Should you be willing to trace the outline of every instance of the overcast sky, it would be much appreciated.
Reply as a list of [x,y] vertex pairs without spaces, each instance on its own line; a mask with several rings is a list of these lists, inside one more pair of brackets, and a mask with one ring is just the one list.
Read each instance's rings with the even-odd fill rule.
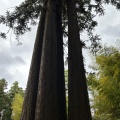
[[[19,38],[21,39],[19,40],[23,43],[21,46],[17,46],[17,42],[15,39],[14,35],[10,32],[11,35],[8,36],[7,40],[4,40],[0,39],[0,79],[5,77],[10,87],[12,83],[13,84],[14,81],[18,81],[21,87],[25,88],[26,86],[29,70],[31,58],[32,56],[33,47],[36,33],[36,27],[30,32]],[[95,31],[95,33],[99,34],[101,36],[103,43],[105,43],[110,44],[108,45],[115,44],[116,39],[120,39],[120,11],[117,11],[114,7],[109,5],[110,6],[106,6],[105,16],[96,18],[98,22],[98,26]],[[13,9],[10,7],[15,7],[13,6],[18,5],[25,0],[0,0],[0,15],[4,15],[7,9]],[[87,65],[88,65],[90,61],[87,53],[85,53],[85,61]],[[7,31],[7,28],[4,26],[0,25],[0,31]]]

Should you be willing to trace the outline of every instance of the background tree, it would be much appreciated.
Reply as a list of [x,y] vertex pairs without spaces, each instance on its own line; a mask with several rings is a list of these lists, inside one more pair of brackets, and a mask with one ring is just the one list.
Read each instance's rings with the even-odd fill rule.
[[[4,79],[0,79],[0,117],[4,120],[6,116],[6,110],[7,100],[7,96],[5,91],[7,88],[7,83],[5,79],[3,78]],[[9,120],[9,118],[7,119]]]
[[93,73],[89,74],[88,78],[88,82],[89,88],[92,92],[91,92],[93,99],[92,97],[93,102],[92,103],[92,107],[94,115],[94,119],[97,120],[102,120],[107,119],[112,120],[116,120],[120,119],[120,108],[119,104],[120,94],[119,90],[120,84],[119,78],[120,72],[120,64],[119,60],[120,56],[120,52],[117,48],[111,47],[103,47],[102,50],[100,50],[96,57],[96,67],[93,67],[97,70],[97,74],[96,71],[93,75]]
[[5,99],[6,95],[5,97],[6,94],[5,91],[7,88],[7,83],[5,79],[4,78],[0,80],[0,111],[2,111],[4,104],[6,97]]
[[8,91],[7,93],[7,83],[5,79],[1,79],[0,82],[0,111],[2,115],[1,118],[2,116],[2,120],[11,120],[12,109],[11,108],[11,95],[10,95]]
[[11,115],[9,116],[12,116],[12,104],[15,98],[16,93],[17,94],[21,94],[20,95],[24,96],[25,91],[24,91],[22,87],[19,87],[19,83],[16,81],[15,81],[8,92],[9,96],[9,103],[11,111]]
[[16,93],[13,101],[12,102],[12,107],[11,105],[12,111],[12,117],[11,115],[12,120],[20,120],[21,113],[22,109],[23,101],[24,98],[22,94],[18,93]]
[[3,109],[3,113],[2,120],[11,120],[12,110],[11,105],[12,107],[12,103],[15,97],[15,94],[19,94],[22,95],[23,98],[24,94],[24,90],[20,87],[19,86],[18,84],[20,84],[16,81],[14,82],[10,89],[10,90],[7,91],[7,83],[5,79],[1,79],[0,82],[0,113]]
[[22,87],[19,87],[19,84],[16,80],[11,87],[9,91],[10,96],[14,98],[14,97],[16,93],[20,93],[20,94],[24,95],[24,91]]

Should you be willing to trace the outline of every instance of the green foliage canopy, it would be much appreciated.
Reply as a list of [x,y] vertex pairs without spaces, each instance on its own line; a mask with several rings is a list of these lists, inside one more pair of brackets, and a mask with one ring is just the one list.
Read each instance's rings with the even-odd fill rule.
[[[17,117],[19,113],[20,115],[20,110],[22,109],[22,105],[21,107],[23,100],[24,95],[24,91],[20,86],[19,88],[19,83],[16,81],[14,82],[9,91],[7,91],[7,85],[8,85],[6,80],[4,79],[0,79],[0,113],[1,111],[3,115],[2,116],[2,120],[11,120],[12,110],[16,112],[15,110],[15,106],[14,104],[18,105],[16,107],[17,109],[17,107],[19,108],[18,111],[14,117],[16,117],[17,114]],[[18,104],[16,104],[16,101],[21,102]],[[17,118],[16,120],[18,120]]]
[[16,93],[13,101],[12,102],[12,108],[11,106],[12,110],[12,114],[11,118],[14,120],[20,120],[20,117],[22,109],[23,101],[23,97],[20,93]]
[[113,47],[106,47],[102,49],[101,49],[97,56],[96,57],[96,63],[97,69],[96,73],[92,73],[88,75],[88,82],[89,88],[92,92],[92,106],[94,113],[94,118],[96,118],[96,120],[105,120],[103,119],[99,119],[102,118],[104,115],[104,118],[111,120],[116,120],[120,119],[120,89],[119,91],[120,85],[120,60],[119,62],[120,56],[120,51],[117,49]]

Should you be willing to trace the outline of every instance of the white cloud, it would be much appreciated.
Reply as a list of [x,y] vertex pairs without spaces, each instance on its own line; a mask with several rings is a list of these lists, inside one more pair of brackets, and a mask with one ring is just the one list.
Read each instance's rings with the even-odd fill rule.
[[[11,38],[10,36],[11,32],[8,36],[8,39],[6,40],[0,39],[1,43],[0,41],[0,78],[5,78],[9,84],[9,88],[13,83],[14,81],[18,81],[19,82],[21,87],[25,88],[26,86],[29,70],[30,63],[33,49],[34,41],[35,41],[36,27],[32,31],[28,33],[23,36],[20,37],[20,40],[23,44],[21,46],[17,46],[17,40],[16,42],[15,37],[12,33]],[[4,15],[6,10],[9,8],[16,6],[14,5],[18,5],[25,0],[20,0],[16,2],[16,0],[9,0],[5,2],[1,1],[0,0],[0,4],[2,4],[1,8],[0,9],[1,10],[0,12],[1,16],[2,14]],[[7,28],[5,26],[1,25],[0,27],[0,31],[7,31]],[[9,2],[9,4],[5,3],[8,2]]]
[[1,0],[3,3],[8,4],[10,2],[7,0]]

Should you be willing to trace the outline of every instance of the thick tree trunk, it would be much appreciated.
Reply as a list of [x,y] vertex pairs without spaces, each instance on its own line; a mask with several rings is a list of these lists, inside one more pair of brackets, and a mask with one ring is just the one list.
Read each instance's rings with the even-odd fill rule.
[[68,119],[66,117],[66,103],[65,90],[65,86],[64,71],[64,65],[63,50],[63,36],[62,32],[63,34],[62,25],[62,15],[61,11],[62,5],[62,0],[58,0],[56,9],[56,13],[57,29],[57,94],[58,104],[59,116],[59,120],[64,120]]
[[[40,20],[37,32],[34,48],[31,64],[31,67],[30,68],[28,80],[27,87],[25,95],[24,102],[21,115],[21,120],[34,120],[35,113],[36,103],[37,98],[37,94],[39,79],[40,66],[41,60],[42,45],[43,43],[44,28],[45,18],[46,11],[47,10],[43,9],[40,19]],[[46,5],[46,1],[44,4],[44,8]]]
[[42,53],[41,64],[40,69],[41,67],[40,76],[40,80],[38,89],[37,104],[36,109],[35,120],[59,120],[59,115],[57,95],[57,38],[56,23],[57,25],[56,18],[56,0],[49,0],[47,6],[46,16],[45,25],[45,29],[43,43]]
[[90,110],[88,94],[87,89],[85,73],[83,60],[82,51],[82,44],[80,41],[79,30],[78,25],[77,16],[75,8],[75,0],[68,0],[68,4],[67,8],[68,10],[68,120],[91,120],[91,114]]

